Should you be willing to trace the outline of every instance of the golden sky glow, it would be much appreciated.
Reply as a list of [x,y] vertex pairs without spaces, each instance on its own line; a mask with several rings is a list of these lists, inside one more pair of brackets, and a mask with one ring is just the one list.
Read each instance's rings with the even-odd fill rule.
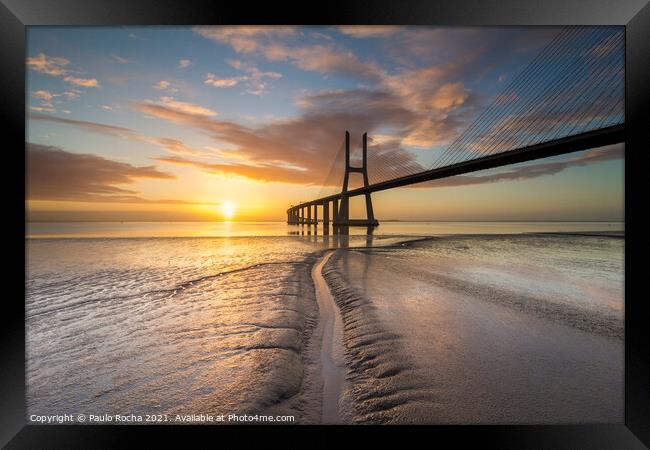
[[226,201],[221,204],[221,212],[224,219],[228,220],[232,220],[235,216],[236,209],[236,205],[232,202],[230,201]]
[[[363,132],[415,164],[425,165],[449,144],[558,31],[551,28],[506,28],[347,27],[314,27],[30,28],[28,41],[27,208],[30,221],[101,220],[284,220],[287,206],[318,197],[348,128],[357,147]],[[617,146],[440,181],[436,183],[374,194],[378,219],[429,220],[617,220],[623,216],[623,147]],[[330,193],[341,187],[330,185],[324,188]]]

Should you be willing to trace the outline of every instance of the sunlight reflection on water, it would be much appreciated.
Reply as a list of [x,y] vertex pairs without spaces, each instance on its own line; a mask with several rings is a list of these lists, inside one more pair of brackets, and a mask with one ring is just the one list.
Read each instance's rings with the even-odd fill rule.
[[[53,237],[214,237],[237,236],[283,236],[292,235],[323,234],[323,226],[313,227],[288,225],[284,222],[57,222],[29,222],[27,226],[27,235],[34,238]],[[624,230],[624,224],[620,222],[395,222],[385,221],[373,230],[375,235],[429,235],[452,234],[489,234],[535,232],[563,232],[604,231],[619,232]],[[366,234],[366,227],[351,227],[348,232],[353,235]]]

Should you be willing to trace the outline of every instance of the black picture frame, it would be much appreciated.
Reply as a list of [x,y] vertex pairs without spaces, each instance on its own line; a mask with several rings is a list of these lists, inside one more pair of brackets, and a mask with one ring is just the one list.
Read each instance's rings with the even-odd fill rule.
[[[116,426],[47,426],[27,425],[25,417],[25,334],[24,290],[25,268],[25,155],[19,151],[25,140],[25,47],[27,26],[56,25],[118,26],[125,25],[281,24],[382,24],[472,26],[547,25],[624,25],[626,29],[626,52],[625,229],[625,424],[522,426],[452,426],[408,427],[409,432],[427,435],[427,442],[434,444],[441,438],[452,438],[455,445],[468,440],[501,448],[596,448],[629,449],[650,447],[650,372],[644,287],[647,232],[644,225],[644,155],[649,149],[648,130],[650,126],[650,5],[647,0],[612,1],[608,0],[457,0],[441,2],[411,0],[391,1],[329,1],[319,5],[310,2],[281,4],[268,2],[252,5],[241,2],[225,2],[153,0],[0,0],[0,52],[2,63],[0,71],[0,109],[5,136],[3,185],[5,196],[5,281],[6,289],[2,306],[2,362],[0,366],[0,444],[12,448],[111,448],[132,446],[135,438],[154,439],[167,444],[199,434],[220,446],[226,445],[221,439],[226,435],[243,445],[265,436],[279,437],[279,432],[314,431],[320,434],[318,444],[339,442],[330,431],[342,427],[298,427]],[[362,438],[382,438],[404,427],[356,427],[351,430]],[[282,437],[292,447],[296,442]]]

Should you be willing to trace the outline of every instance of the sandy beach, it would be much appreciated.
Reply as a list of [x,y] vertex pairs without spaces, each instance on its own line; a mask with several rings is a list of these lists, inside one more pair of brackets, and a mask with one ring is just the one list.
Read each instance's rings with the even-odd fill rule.
[[62,410],[98,414],[251,414],[288,415],[297,424],[338,423],[588,423],[621,421],[623,416],[623,237],[590,233],[420,236],[337,236],[117,239],[35,239],[28,244],[28,412],[40,415]]
[[[441,243],[431,240],[398,247],[336,251],[328,260],[324,272],[343,318],[346,360],[351,387],[345,394],[355,406],[355,423],[573,423],[621,422],[623,417],[623,371],[622,310],[601,303],[578,304],[578,293],[567,294],[565,298],[548,297],[542,292],[523,292],[517,284],[500,279],[491,285],[476,277],[464,277],[458,273],[477,269],[478,265],[448,252],[437,262],[429,252]],[[472,245],[505,245],[504,237],[475,237],[455,239],[454,246],[464,252],[471,251]],[[509,268],[510,277],[550,282],[540,263],[532,273],[525,267]],[[618,292],[595,280],[589,288],[593,297],[602,296],[602,301]],[[535,236],[533,246],[558,244],[557,236]],[[584,237],[578,245],[602,246],[601,237]]]

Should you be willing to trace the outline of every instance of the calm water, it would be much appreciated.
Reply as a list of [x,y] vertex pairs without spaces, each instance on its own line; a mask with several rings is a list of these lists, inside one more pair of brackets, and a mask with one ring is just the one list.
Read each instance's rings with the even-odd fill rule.
[[[621,238],[560,235],[522,235],[516,233],[545,231],[621,233],[621,223],[383,223],[371,238],[363,235],[341,236],[306,235],[307,230],[278,223],[122,223],[30,224],[26,248],[27,382],[27,414],[230,413],[278,412],[296,415],[298,422],[314,422],[320,405],[304,392],[310,382],[306,350],[315,338],[310,334],[318,315],[310,275],[311,265],[325,248],[346,248],[336,260],[351,287],[370,300],[383,327],[397,336],[408,360],[404,360],[436,394],[411,402],[403,421],[424,417],[426,421],[464,421],[460,410],[473,402],[458,393],[480,391],[478,380],[486,379],[492,395],[481,394],[489,404],[508,403],[508,385],[525,386],[527,379],[517,367],[495,372],[498,363],[515,354],[522,357],[516,360],[545,370],[547,384],[539,381],[519,405],[521,409],[542,397],[544,387],[554,383],[558,398],[576,391],[571,404],[584,404],[596,412],[586,418],[619,416],[622,354],[622,318],[623,242]],[[378,250],[379,255],[349,248],[389,245],[415,235],[448,235],[456,233],[499,236],[449,236],[407,248]],[[467,414],[468,420],[490,421],[479,407]],[[584,401],[590,391],[608,395],[602,403]],[[436,414],[422,414],[423,406],[435,398]],[[586,408],[579,407],[564,418],[577,422]],[[541,402],[547,407],[531,408],[548,418],[552,404]],[[403,393],[412,393],[412,386],[401,386]],[[469,380],[460,387],[452,381]],[[597,413],[607,407],[611,415]]]
[[[36,222],[27,224],[28,237],[215,237],[238,236],[276,236],[299,235],[313,232],[314,228],[288,225],[284,222],[83,222],[61,223]],[[429,235],[452,234],[489,234],[535,232],[624,231],[623,222],[383,222],[374,231],[374,235]],[[358,235],[366,233],[366,228],[354,227],[349,230],[350,234]],[[324,228],[320,224],[316,229],[316,234],[322,234]]]

